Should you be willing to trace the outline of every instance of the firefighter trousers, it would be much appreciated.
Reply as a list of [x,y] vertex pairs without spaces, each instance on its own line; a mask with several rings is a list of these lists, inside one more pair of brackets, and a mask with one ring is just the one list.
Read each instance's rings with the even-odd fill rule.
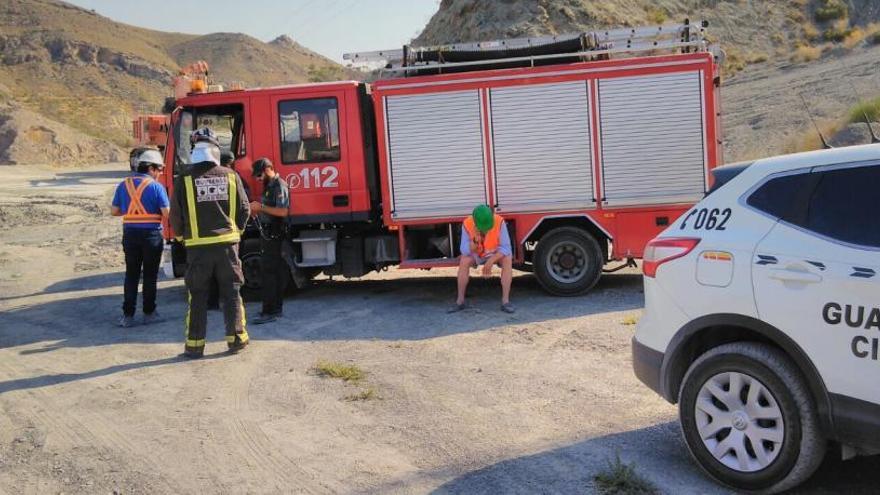
[[186,328],[186,337],[185,352],[192,354],[202,354],[205,345],[207,318],[207,304],[211,282],[217,283],[225,324],[226,342],[232,347],[237,337],[240,343],[248,342],[244,307],[239,292],[244,279],[237,244],[218,244],[187,249],[187,266],[185,281],[188,293],[188,309],[185,322]]

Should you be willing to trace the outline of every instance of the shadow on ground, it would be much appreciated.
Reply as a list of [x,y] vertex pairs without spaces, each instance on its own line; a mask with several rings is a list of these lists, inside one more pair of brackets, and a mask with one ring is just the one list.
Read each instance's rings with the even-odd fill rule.
[[[505,325],[552,324],[552,320],[573,318],[600,313],[641,309],[643,303],[641,276],[633,274],[615,274],[603,278],[593,291],[582,297],[560,298],[547,295],[530,275],[514,277],[513,299],[518,309],[515,315],[500,312],[498,279],[475,279],[468,291],[473,308],[454,314],[446,313],[454,299],[455,281],[453,277],[414,277],[385,280],[322,281],[287,298],[285,302],[285,316],[272,324],[248,327],[252,340],[320,341],[325,340],[417,340],[488,330]],[[45,353],[64,348],[81,348],[134,343],[182,343],[185,311],[185,288],[180,284],[159,288],[158,307],[166,321],[156,324],[125,329],[114,326],[121,312],[122,295],[110,295],[77,297],[66,294],[60,299],[8,310],[2,313],[4,328],[0,335],[0,348],[23,355]],[[60,380],[67,381],[104,375],[136,367],[167,364],[164,359],[154,363],[136,363],[67,376],[46,376],[0,383],[0,392],[50,385]],[[107,274],[88,279],[61,283],[53,289],[62,292],[80,287],[100,287],[122,282],[122,274]],[[212,310],[208,322],[208,341],[224,341],[222,314]],[[259,310],[259,303],[249,303],[245,311],[252,318]]]
[[18,300],[43,294],[56,294],[88,290],[102,289],[121,285],[124,279],[124,272],[115,272],[113,273],[104,273],[91,275],[55,282],[39,292],[28,294],[0,297],[0,301],[11,301]]
[[34,179],[29,181],[31,187],[39,188],[42,187],[64,187],[80,185],[87,183],[91,181],[106,179],[107,180],[123,180],[130,172],[125,166],[121,165],[119,170],[104,170],[82,171],[76,171],[56,173],[54,179]]
[[[635,465],[636,471],[655,485],[662,493],[691,494],[733,493],[705,477],[690,457],[681,439],[677,424],[672,422],[646,428],[592,439],[557,449],[503,461],[458,477],[444,484],[432,493],[437,494],[482,494],[583,493],[591,490],[594,475],[606,468],[619,452],[623,462]],[[839,493],[856,494],[875,494],[880,483],[880,456],[864,457],[845,462],[837,460],[831,452],[814,476],[795,491],[800,494],[811,495]]]

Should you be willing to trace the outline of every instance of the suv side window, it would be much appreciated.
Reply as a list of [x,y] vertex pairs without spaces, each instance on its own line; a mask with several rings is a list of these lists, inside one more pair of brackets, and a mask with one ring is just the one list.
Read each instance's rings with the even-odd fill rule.
[[880,248],[880,165],[871,165],[818,172],[818,182],[809,202],[809,208],[804,228],[836,240],[856,245]]
[[746,201],[748,205],[776,218],[788,220],[799,214],[805,209],[803,193],[810,185],[812,181],[809,173],[804,172],[796,174],[777,177],[767,181],[751,194]]

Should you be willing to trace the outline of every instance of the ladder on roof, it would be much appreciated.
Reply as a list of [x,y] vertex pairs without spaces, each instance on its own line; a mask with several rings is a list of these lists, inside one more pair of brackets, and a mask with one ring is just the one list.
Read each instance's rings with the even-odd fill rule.
[[385,64],[384,69],[391,72],[414,73],[431,69],[441,72],[448,68],[455,68],[459,71],[471,69],[475,70],[493,64],[545,65],[549,63],[564,63],[575,57],[581,60],[596,60],[618,55],[635,54],[661,50],[676,53],[701,52],[709,51],[706,33],[708,22],[704,21],[694,24],[685,18],[684,23],[567,34],[560,35],[417,47],[405,45],[400,49],[345,53],[342,58],[356,65]]

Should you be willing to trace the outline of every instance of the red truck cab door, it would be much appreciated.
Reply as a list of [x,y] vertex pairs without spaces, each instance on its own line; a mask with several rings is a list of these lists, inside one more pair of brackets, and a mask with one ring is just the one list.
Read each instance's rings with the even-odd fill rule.
[[289,188],[291,204],[291,223],[299,224],[344,222],[353,220],[353,212],[369,210],[369,196],[366,187],[356,85],[347,86],[292,88],[290,92],[270,95],[266,100],[272,126],[267,130],[271,137],[271,150],[259,151],[251,157],[270,156],[277,171]]

